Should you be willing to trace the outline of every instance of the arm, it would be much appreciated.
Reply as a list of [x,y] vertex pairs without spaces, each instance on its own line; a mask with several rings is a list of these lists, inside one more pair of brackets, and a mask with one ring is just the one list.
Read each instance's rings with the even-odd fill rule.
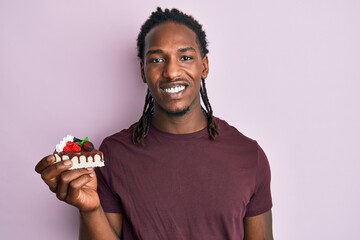
[[271,210],[268,211],[262,214],[252,217],[246,217],[244,220],[244,240],[273,240],[272,225],[272,215]]
[[122,224],[122,218],[121,214],[113,213],[104,213],[103,208],[102,210],[101,205],[97,210],[89,212],[80,212],[80,233],[79,238],[80,240],[103,239],[107,239],[111,240],[120,239]]

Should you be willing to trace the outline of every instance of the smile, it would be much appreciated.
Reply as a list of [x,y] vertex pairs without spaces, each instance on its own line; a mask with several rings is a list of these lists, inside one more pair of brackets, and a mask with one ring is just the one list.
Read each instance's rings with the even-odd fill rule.
[[168,88],[164,88],[163,90],[167,93],[178,93],[185,89],[185,86],[181,85],[177,85],[179,86],[176,86]]

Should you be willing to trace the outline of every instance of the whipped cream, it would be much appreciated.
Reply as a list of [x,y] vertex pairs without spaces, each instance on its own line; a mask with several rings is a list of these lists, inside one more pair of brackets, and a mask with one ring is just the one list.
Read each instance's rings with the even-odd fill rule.
[[73,142],[74,140],[74,136],[70,134],[69,134],[61,140],[59,144],[57,144],[55,149],[57,153],[58,152],[59,153],[63,151],[63,149],[68,141]]

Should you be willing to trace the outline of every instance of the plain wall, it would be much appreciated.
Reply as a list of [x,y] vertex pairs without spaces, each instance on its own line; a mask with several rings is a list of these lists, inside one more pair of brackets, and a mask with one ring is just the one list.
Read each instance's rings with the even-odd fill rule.
[[37,0],[0,0],[0,142],[1,154],[0,189],[0,239],[22,239],[53,240],[78,239],[78,214],[76,209],[57,200],[34,170],[35,164],[44,156],[51,153],[61,138],[69,133],[81,137],[88,136],[98,147],[103,138],[128,126],[139,118],[142,110],[146,89],[140,78],[135,41],[141,25],[156,6],[175,7],[193,15],[203,24],[209,39],[210,74],[207,80],[208,95],[216,116],[225,119],[246,135],[258,141],[268,155],[272,170],[273,215],[274,233],[276,240],[317,240],[360,239],[359,217],[360,213],[360,110],[360,0],[296,0],[214,1],[125,1],[65,0],[59,1]]

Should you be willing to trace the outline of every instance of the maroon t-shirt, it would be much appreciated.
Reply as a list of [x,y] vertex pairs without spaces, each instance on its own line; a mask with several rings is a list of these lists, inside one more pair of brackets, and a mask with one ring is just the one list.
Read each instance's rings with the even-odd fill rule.
[[243,221],[244,217],[254,216],[265,212],[271,209],[272,203],[270,188],[270,170],[267,158],[257,142],[246,137],[224,121],[216,118],[219,129],[219,136],[214,140],[210,140],[206,129],[190,134],[171,134],[160,131],[152,126],[145,140],[145,146],[134,145],[131,140],[133,125],[128,129],[106,138],[100,148],[104,152],[105,162],[105,167],[96,169],[98,178],[99,186],[98,190],[104,212],[120,213],[124,216],[122,239],[167,240],[205,240],[243,239],[244,232]]

